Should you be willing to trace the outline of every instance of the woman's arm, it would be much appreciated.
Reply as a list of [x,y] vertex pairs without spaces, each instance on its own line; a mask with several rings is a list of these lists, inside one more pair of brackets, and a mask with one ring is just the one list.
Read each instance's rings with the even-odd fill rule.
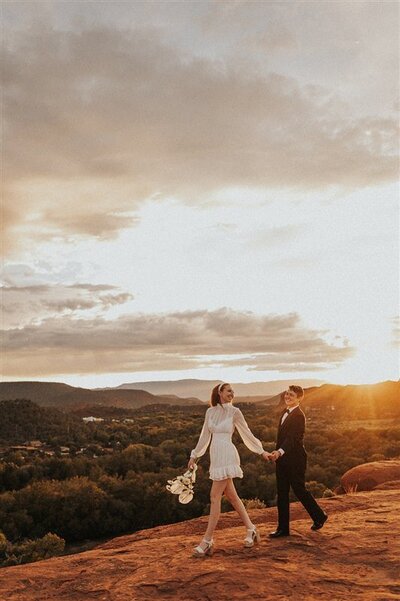
[[249,428],[245,419],[240,409],[236,408],[235,407],[234,424],[240,435],[245,445],[252,451],[258,454],[261,454],[265,452],[259,439],[255,437]]
[[196,459],[200,457],[205,454],[211,438],[211,433],[208,426],[208,409],[205,416],[204,424],[202,428],[198,442],[195,448],[192,450],[190,455],[191,459]]

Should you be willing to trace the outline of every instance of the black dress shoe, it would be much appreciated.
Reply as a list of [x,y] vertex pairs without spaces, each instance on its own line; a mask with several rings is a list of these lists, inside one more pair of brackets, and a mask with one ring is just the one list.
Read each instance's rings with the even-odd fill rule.
[[311,525],[311,529],[315,531],[321,529],[327,520],[328,519],[328,515],[325,514],[322,520],[323,521],[314,522],[312,526]]
[[279,529],[269,534],[269,537],[272,538],[276,538],[289,536],[289,532],[287,531],[281,530]]

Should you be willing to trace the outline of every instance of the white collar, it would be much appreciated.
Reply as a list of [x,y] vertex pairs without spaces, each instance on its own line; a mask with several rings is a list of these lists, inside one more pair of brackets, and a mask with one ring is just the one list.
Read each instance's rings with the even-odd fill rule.
[[299,406],[299,404],[297,404],[297,405],[291,408],[287,408],[287,409],[289,412],[290,413],[294,410],[298,408]]

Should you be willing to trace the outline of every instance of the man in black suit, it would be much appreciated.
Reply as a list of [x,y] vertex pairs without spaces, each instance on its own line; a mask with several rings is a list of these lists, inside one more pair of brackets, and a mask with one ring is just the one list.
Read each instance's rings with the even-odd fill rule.
[[278,427],[276,450],[270,454],[270,459],[276,463],[277,497],[278,513],[278,525],[276,531],[270,534],[271,539],[289,535],[289,492],[291,487],[297,497],[313,520],[312,530],[319,530],[324,524],[328,517],[305,486],[305,478],[307,455],[303,444],[305,428],[305,416],[299,405],[300,400],[304,397],[304,392],[301,386],[291,385],[284,395],[286,409],[280,417]]

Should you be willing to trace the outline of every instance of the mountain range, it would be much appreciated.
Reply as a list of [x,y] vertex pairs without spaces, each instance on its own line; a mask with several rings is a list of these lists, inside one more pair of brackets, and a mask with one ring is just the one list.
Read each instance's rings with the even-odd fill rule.
[[[144,390],[155,395],[164,395],[173,394],[182,397],[195,397],[204,401],[209,401],[211,390],[222,381],[218,380],[182,379],[174,381],[148,381],[129,383],[125,383],[118,386],[115,390]],[[236,397],[259,397],[258,401],[265,397],[274,396],[281,392],[291,384],[295,383],[305,388],[322,385],[325,382],[315,379],[302,379],[300,380],[281,380],[261,382],[241,383],[231,383]]]
[[[61,383],[45,382],[0,382],[0,400],[28,399],[42,406],[49,406],[61,409],[74,409],[92,406],[115,407],[131,409],[159,404],[189,406],[201,406],[206,404],[200,400],[202,391],[208,390],[208,395],[214,381],[190,380],[176,381],[176,389],[172,393],[172,382],[165,382],[167,392],[161,393],[160,382],[149,383],[141,382],[142,387],[147,384],[149,389],[153,388],[153,392],[147,390],[126,388],[92,389],[78,388]],[[324,384],[316,386],[305,387],[305,397],[302,403],[304,407],[321,407],[334,406],[338,408],[349,408],[365,412],[368,417],[383,417],[387,415],[400,414],[400,381],[387,381],[369,385],[346,385]],[[265,405],[278,405],[283,403],[281,396],[287,385],[287,381],[233,385],[235,392],[235,402],[254,402]],[[188,395],[192,381],[192,387],[199,395],[199,399],[192,393]],[[265,386],[265,394],[257,395],[260,385]],[[243,394],[243,387],[247,387],[249,393]],[[272,390],[278,391],[271,395]],[[148,385],[153,383],[154,387]]]
[[136,408],[148,405],[159,404],[180,405],[201,405],[201,400],[193,398],[181,398],[169,395],[163,396],[158,396],[143,390],[123,390],[117,389],[95,390],[70,386],[63,383],[25,381],[21,382],[0,382],[0,400],[28,399],[42,406],[50,406],[62,409],[67,408],[100,405],[130,408]]

